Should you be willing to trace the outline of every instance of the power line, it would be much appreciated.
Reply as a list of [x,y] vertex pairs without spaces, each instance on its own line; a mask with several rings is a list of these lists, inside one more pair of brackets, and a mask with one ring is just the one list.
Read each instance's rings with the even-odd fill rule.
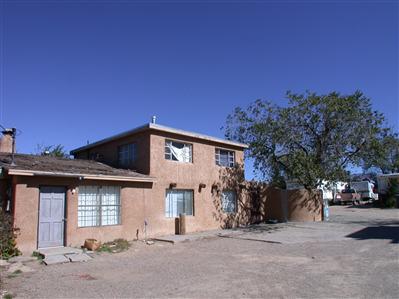
[[0,16],[1,27],[0,38],[1,38],[0,43],[0,122],[4,121],[3,120],[4,110],[4,96],[5,92],[4,89],[5,83],[4,85],[5,77],[4,79],[5,72],[4,67],[5,69],[5,61],[4,57],[5,47],[5,27],[6,23],[5,19],[6,15],[5,13],[6,3],[5,1],[1,1]]

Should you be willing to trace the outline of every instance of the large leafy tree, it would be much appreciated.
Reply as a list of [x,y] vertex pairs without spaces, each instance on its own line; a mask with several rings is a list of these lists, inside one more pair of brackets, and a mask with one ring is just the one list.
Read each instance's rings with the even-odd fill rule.
[[226,118],[226,138],[250,144],[247,154],[254,159],[254,167],[273,182],[279,184],[287,179],[294,179],[309,189],[319,187],[323,180],[334,181],[346,179],[348,166],[361,164],[364,152],[381,132],[384,119],[382,114],[372,109],[370,100],[359,91],[349,95],[342,95],[336,92],[321,95],[310,92],[303,94],[287,92],[288,106],[279,106],[267,101],[258,100],[251,104],[245,109],[238,107]]
[[363,166],[364,170],[376,169],[383,173],[394,173],[399,172],[399,138],[398,134],[391,129],[386,129],[382,130],[378,137],[374,139],[372,143],[369,146],[368,150],[364,151],[363,156]]

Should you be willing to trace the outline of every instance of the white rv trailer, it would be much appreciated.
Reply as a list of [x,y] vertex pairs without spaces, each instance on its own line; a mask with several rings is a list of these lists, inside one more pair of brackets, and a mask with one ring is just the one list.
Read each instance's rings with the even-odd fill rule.
[[374,184],[368,181],[361,181],[357,182],[351,182],[350,184],[351,188],[355,189],[357,193],[359,193],[360,194],[362,199],[363,199],[370,200],[368,199],[377,200],[378,198],[378,194],[375,194],[373,190],[374,188]]

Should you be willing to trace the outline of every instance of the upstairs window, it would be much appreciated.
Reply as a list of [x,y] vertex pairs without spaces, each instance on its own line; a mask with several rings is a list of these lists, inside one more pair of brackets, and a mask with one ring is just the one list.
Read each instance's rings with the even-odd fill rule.
[[183,143],[169,140],[165,140],[165,159],[170,160],[181,162],[192,162],[192,146],[191,144]]
[[230,151],[221,149],[216,149],[215,152],[215,157],[216,165],[227,167],[234,167],[235,163],[235,155],[234,151]]
[[136,144],[132,143],[133,144],[128,144],[122,145],[118,147],[118,165],[122,167],[129,167],[136,159]]

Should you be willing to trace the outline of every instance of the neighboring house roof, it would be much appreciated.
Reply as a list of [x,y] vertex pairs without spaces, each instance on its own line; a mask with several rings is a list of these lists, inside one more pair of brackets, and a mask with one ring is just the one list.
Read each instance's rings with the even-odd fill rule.
[[14,165],[12,165],[12,155],[8,153],[0,153],[0,168],[5,169],[9,175],[36,176],[74,177],[81,179],[98,180],[128,181],[143,182],[153,182],[155,179],[149,176],[132,171],[123,169],[117,169],[99,162],[90,160],[74,159],[61,158],[49,156],[45,156],[22,154],[14,154]]
[[389,174],[380,174],[376,176],[378,177],[395,177],[399,176],[399,173],[391,173]]
[[89,149],[96,146],[118,139],[127,136],[137,133],[148,130],[153,130],[181,135],[213,142],[221,144],[233,146],[241,148],[248,148],[248,145],[241,143],[220,138],[210,136],[193,132],[181,130],[153,123],[149,123],[144,125],[112,136],[73,150],[70,152],[72,155],[83,150]]

